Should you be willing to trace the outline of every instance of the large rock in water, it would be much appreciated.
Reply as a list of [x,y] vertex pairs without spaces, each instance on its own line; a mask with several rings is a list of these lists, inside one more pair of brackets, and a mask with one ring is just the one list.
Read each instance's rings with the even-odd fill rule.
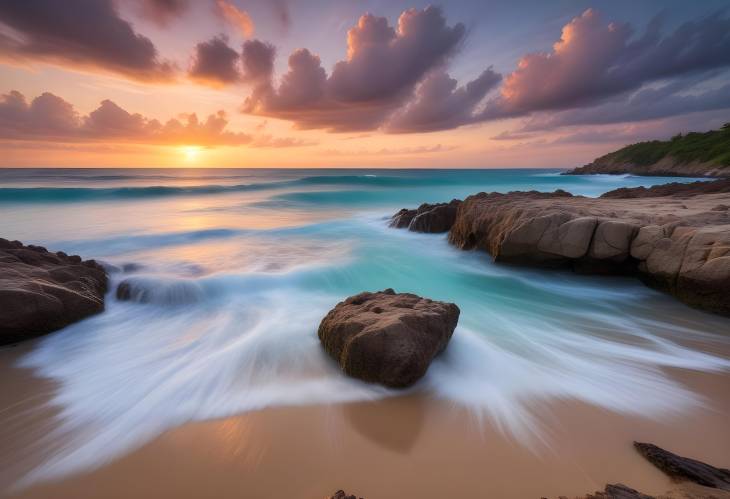
[[395,228],[407,228],[411,231],[429,233],[434,233],[447,232],[453,224],[456,218],[458,208],[461,203],[460,200],[455,199],[448,203],[429,204],[425,203],[421,205],[416,209],[403,209],[392,216],[389,226]]
[[79,256],[66,254],[62,252],[53,253],[40,246],[24,245],[18,241],[10,241],[0,238],[0,344],[9,344],[51,332],[103,310],[104,306],[104,295],[107,285],[107,277],[103,267],[93,260],[83,261]]
[[400,388],[410,386],[425,374],[433,358],[445,349],[457,324],[460,311],[455,304],[429,300],[410,293],[395,293],[391,288],[380,292],[366,292],[350,297],[339,303],[328,313],[319,326],[318,336],[327,353],[335,359],[346,374],[370,382],[376,382],[389,387]]
[[710,311],[730,315],[730,211],[724,208],[730,204],[730,194],[725,187],[726,181],[717,181],[700,185],[675,184],[649,189],[640,188],[612,191],[596,199],[570,195],[561,191],[550,193],[524,192],[477,194],[466,198],[459,208],[456,220],[449,233],[450,242],[463,249],[483,249],[501,262],[571,267],[582,272],[601,273],[634,273],[650,286],[669,292],[686,303]]

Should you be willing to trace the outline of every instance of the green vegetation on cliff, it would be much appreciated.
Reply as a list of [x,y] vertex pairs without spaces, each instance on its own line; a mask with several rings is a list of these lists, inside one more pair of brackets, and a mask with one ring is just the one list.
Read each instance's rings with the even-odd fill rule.
[[670,157],[681,163],[690,163],[695,162],[715,164],[721,166],[730,166],[730,123],[726,123],[720,130],[715,130],[703,133],[692,132],[685,135],[679,134],[667,141],[655,141],[642,142],[630,145],[604,156],[596,161],[609,160],[614,162],[629,163],[641,166],[653,165],[666,157]]

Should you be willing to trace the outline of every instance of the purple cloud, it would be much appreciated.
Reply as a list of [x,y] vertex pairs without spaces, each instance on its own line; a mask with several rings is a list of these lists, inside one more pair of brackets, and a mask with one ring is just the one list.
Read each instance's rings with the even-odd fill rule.
[[395,114],[386,125],[386,130],[393,133],[426,132],[451,129],[466,124],[474,122],[476,109],[480,102],[484,99],[488,92],[497,86],[501,80],[501,76],[490,68],[482,73],[479,77],[463,86],[457,87],[458,82],[443,71],[437,71],[431,74],[420,84],[415,93],[415,98],[400,111]]
[[60,8],[56,0],[0,0],[0,21],[13,29],[18,37],[6,36],[0,37],[0,55],[11,59],[27,61],[39,60],[73,66],[92,67],[123,74],[134,79],[145,80],[167,80],[173,77],[173,68],[171,64],[160,59],[153,43],[147,38],[135,32],[130,23],[120,18],[112,0],[76,0],[72,7]]
[[254,84],[257,86],[268,86],[273,76],[276,51],[273,45],[257,40],[247,40],[243,45],[242,57],[243,73],[242,77],[245,82]]
[[486,120],[525,115],[538,111],[567,109],[592,105],[613,96],[639,88],[649,82],[730,66],[730,19],[720,14],[682,24],[670,35],[663,37],[661,33],[661,18],[657,17],[649,25],[643,36],[633,41],[633,29],[627,24],[605,23],[596,11],[589,9],[564,26],[560,40],[555,43],[551,52],[528,54],[519,61],[518,68],[506,77],[499,96],[489,101],[480,118]]
[[[322,66],[319,57],[305,49],[296,50],[289,58],[289,68],[276,87],[270,72],[262,72],[257,75],[263,83],[257,86],[245,102],[243,110],[249,113],[292,120],[300,128],[323,128],[335,131],[370,130],[382,126],[390,115],[410,98],[416,86],[430,71],[443,65],[455,54],[465,35],[465,27],[461,24],[448,27],[441,9],[427,6],[424,10],[411,9],[401,13],[397,29],[389,26],[387,19],[366,14],[360,18],[358,24],[348,32],[348,59],[336,63],[329,77]],[[244,49],[244,67],[249,65],[247,54]],[[265,68],[273,67],[273,52],[270,52],[271,62]]]
[[189,0],[138,0],[141,15],[161,26],[167,26],[173,20],[182,16],[189,6]]
[[208,41],[199,43],[196,45],[191,68],[188,73],[191,78],[202,83],[214,86],[222,86],[237,82],[240,78],[239,67],[240,57],[238,53],[228,45],[228,39],[224,36],[217,36]]
[[652,120],[691,113],[716,110],[730,109],[730,83],[716,88],[702,91],[696,90],[693,86],[687,87],[679,82],[675,82],[656,88],[645,88],[628,97],[585,108],[577,108],[559,112],[539,114],[533,117],[523,126],[522,130],[527,131],[547,130],[567,126],[622,123]]

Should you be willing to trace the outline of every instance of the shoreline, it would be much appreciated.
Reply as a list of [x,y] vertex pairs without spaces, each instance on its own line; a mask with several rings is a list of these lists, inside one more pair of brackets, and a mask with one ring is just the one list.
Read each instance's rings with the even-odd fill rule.
[[[672,394],[671,379],[706,401],[707,407],[695,405],[678,415],[681,400],[673,397],[666,405],[640,403],[653,397],[639,398],[641,376],[621,386],[613,376],[633,366],[650,366],[646,356],[616,358],[618,368],[602,378],[612,381],[601,385],[597,367],[602,350],[587,350],[589,365],[582,372],[565,369],[556,383],[590,380],[595,397],[571,398],[556,396],[551,385],[532,377],[527,383],[534,395],[524,397],[529,411],[508,414],[516,420],[534,414],[544,430],[532,440],[524,441],[506,432],[483,412],[439,399],[425,391],[366,402],[271,407],[224,418],[189,422],[186,412],[165,431],[138,447],[102,463],[109,452],[101,446],[83,453],[100,467],[48,481],[36,482],[21,490],[11,488],[15,481],[59,450],[80,449],[52,432],[71,404],[50,406],[54,395],[62,394],[55,381],[39,378],[30,370],[9,365],[39,344],[34,340],[0,351],[0,441],[6,443],[0,453],[0,497],[74,499],[81,497],[179,499],[207,497],[303,497],[322,498],[341,488],[364,499],[471,497],[514,499],[526,497],[582,497],[612,483],[622,483],[650,495],[661,494],[679,487],[633,450],[633,440],[652,442],[673,452],[721,467],[730,466],[730,392],[730,370],[711,372],[705,363],[694,364],[698,370],[653,366],[653,373],[668,373],[655,386],[643,381],[655,394]],[[669,355],[672,342],[694,347],[681,361],[696,353],[711,353],[730,360],[730,339],[715,315],[692,339],[660,334],[679,334],[681,321],[695,317],[671,302],[658,308],[647,302],[643,325],[662,317],[656,335],[643,336],[636,330],[616,326],[623,314],[631,315],[630,297],[619,293],[603,329],[593,334],[617,343],[652,342],[657,356]],[[74,360],[73,351],[86,350],[92,357],[124,362],[130,352],[142,357],[152,349],[122,350],[130,329],[124,329],[106,345],[113,356],[99,357],[98,343],[72,343],[55,351],[56,367],[64,368]],[[479,378],[485,382],[476,391],[457,375],[449,386],[475,394],[488,393],[500,383],[511,396],[516,380],[527,371],[515,361],[515,372],[481,358],[493,371]],[[99,390],[75,392],[96,404],[103,391],[115,397],[149,375],[163,371],[170,364],[153,364],[126,385],[112,382],[125,377],[97,377]],[[151,423],[161,421],[144,409],[143,398],[159,396],[159,385],[152,384],[134,403],[119,406],[103,402],[87,409],[92,414],[112,413],[127,418],[134,409]],[[114,438],[126,443],[125,433],[102,424],[77,429],[80,433],[102,433],[108,445]],[[196,391],[222,385],[221,376],[211,376],[207,386],[183,384],[188,391],[172,401],[186,407]],[[538,328],[565,314],[569,297],[539,318]],[[78,369],[82,380],[106,373],[96,362]],[[547,359],[545,365],[569,367],[583,359],[574,357]],[[643,407],[646,413],[616,412],[594,405],[601,402],[628,410]],[[574,317],[575,332],[588,331],[587,318]],[[157,333],[170,322],[162,316],[148,331]],[[664,207],[665,212],[677,209],[704,212],[705,206]],[[180,337],[172,335],[154,351],[164,351]],[[615,400],[610,394],[622,387],[630,397]],[[555,334],[565,341],[571,328],[556,329]],[[598,302],[584,301],[580,311],[590,311]],[[196,350],[187,359],[199,358],[209,352]],[[104,331],[92,325],[78,334]],[[647,205],[663,202],[658,197],[641,202]],[[260,353],[278,356],[281,350],[264,350]],[[197,406],[214,409],[219,400]],[[284,312],[286,321],[296,317],[291,311]],[[494,293],[505,293],[495,280]],[[233,327],[230,335],[238,339],[240,331]],[[232,364],[247,366],[238,356]],[[489,408],[502,406],[498,397]],[[596,219],[604,214],[581,213]],[[566,206],[579,202],[561,199]],[[468,365],[455,362],[456,370]],[[292,345],[288,336],[281,343]],[[237,389],[246,394],[245,384]]]
[[[505,498],[576,496],[603,489],[605,483],[623,483],[646,494],[661,494],[678,486],[633,450],[633,440],[652,441],[672,451],[722,467],[730,467],[730,427],[725,423],[730,412],[729,373],[704,373],[675,369],[667,372],[709,402],[711,406],[657,419],[611,412],[575,400],[556,400],[532,405],[544,426],[543,441],[535,440],[533,449],[500,430],[494,423],[464,408],[418,393],[369,402],[269,408],[222,419],[186,423],[99,468],[12,491],[7,464],[30,466],[35,456],[27,454],[35,434],[26,419],[22,436],[13,431],[12,425],[3,424],[0,435],[7,445],[2,457],[4,474],[0,475],[0,496],[19,499],[89,497],[196,498],[213,495],[217,497],[287,497],[322,498],[341,488],[368,499],[385,499],[408,496],[434,499],[457,495]],[[52,393],[53,383],[37,378],[27,370],[7,366],[7,360],[23,353],[19,347],[14,354],[1,356],[4,384],[19,386],[27,393]],[[5,406],[2,421],[29,414],[27,406]],[[38,430],[58,416],[54,410],[37,415],[31,422]],[[730,357],[726,347],[722,354]]]

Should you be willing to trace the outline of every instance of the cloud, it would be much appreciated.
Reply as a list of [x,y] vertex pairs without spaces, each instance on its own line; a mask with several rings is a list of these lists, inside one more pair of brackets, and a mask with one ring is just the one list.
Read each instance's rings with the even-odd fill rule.
[[679,133],[696,132],[702,132],[717,129],[727,121],[727,112],[712,112],[695,113],[671,118],[616,125],[602,125],[571,128],[569,133],[554,140],[553,144],[597,144],[608,143],[618,146],[648,140],[665,140]]
[[639,88],[648,83],[663,79],[712,70],[730,65],[730,19],[720,14],[681,24],[671,35],[661,36],[662,19],[658,16],[649,24],[644,34],[635,40],[632,29],[628,24],[605,23],[595,10],[589,9],[564,26],[559,42],[554,43],[552,52],[527,54],[520,59],[517,69],[506,77],[499,96],[489,101],[481,116],[483,120],[519,116],[538,111],[567,109],[595,104],[610,97]]
[[193,113],[181,115],[164,123],[125,110],[110,100],[103,100],[99,107],[85,116],[81,116],[71,104],[59,97],[47,92],[29,102],[19,91],[13,91],[0,97],[0,140],[12,140],[60,142],[78,142],[103,141],[163,145],[191,145],[210,146],[247,144],[256,147],[288,147],[306,145],[310,143],[301,140],[285,138],[276,138],[269,135],[257,136],[227,130],[228,120],[224,110],[212,114],[202,121]]
[[440,144],[429,146],[406,147],[394,148],[364,149],[350,150],[330,149],[325,152],[329,156],[348,156],[352,157],[369,156],[399,156],[426,155],[452,151],[459,148],[453,145],[444,145]]
[[216,86],[222,86],[237,82],[241,76],[238,68],[240,57],[238,53],[228,45],[228,39],[224,36],[217,36],[208,41],[199,43],[196,46],[191,67],[188,74],[192,79],[201,83]]
[[274,71],[274,60],[276,53],[274,46],[259,40],[248,40],[243,43],[242,60],[243,72],[242,77],[245,82],[253,84],[259,91],[268,90]]
[[675,81],[662,86],[642,89],[627,97],[586,108],[579,108],[553,113],[542,113],[531,118],[522,129],[526,131],[546,130],[567,126],[620,123],[644,121],[704,111],[730,109],[730,84],[725,84],[716,88],[701,90],[692,87],[686,88],[684,81]]
[[140,13],[144,18],[148,19],[161,26],[167,26],[173,20],[182,16],[189,6],[189,0],[138,0]]
[[[273,52],[268,53],[270,58],[262,72],[249,72],[249,77],[263,82],[256,87],[243,106],[244,112],[265,116],[291,120],[300,128],[323,128],[335,131],[369,130],[379,128],[394,111],[408,101],[417,85],[429,72],[442,66],[456,53],[465,36],[464,24],[448,26],[441,10],[435,7],[428,7],[422,10],[412,9],[403,12],[399,18],[397,28],[389,26],[387,19],[367,14],[360,17],[357,25],[349,30],[347,40],[347,59],[337,62],[329,76],[322,66],[319,57],[306,49],[300,49],[291,54],[288,61],[288,71],[281,77],[278,87],[274,85],[270,69],[273,65]],[[248,53],[244,49],[244,67],[250,67]]]
[[168,62],[161,60],[153,43],[147,38],[135,32],[130,23],[120,18],[111,0],[76,0],[72,5],[61,7],[56,0],[0,0],[0,22],[14,30],[14,36],[6,35],[0,38],[0,56],[17,61],[42,61],[71,66],[91,67],[122,74],[138,80],[170,80],[173,76],[173,66]]
[[433,72],[420,84],[416,91],[414,100],[408,104],[389,121],[386,126],[389,132],[399,133],[426,132],[451,129],[474,121],[476,108],[490,90],[496,87],[501,80],[501,76],[489,68],[482,73],[479,77],[463,86],[457,86],[457,81],[442,71]]
[[248,13],[238,8],[230,2],[226,0],[216,0],[217,11],[222,18],[234,27],[244,36],[248,38],[253,36],[255,28],[253,21]]
[[280,26],[284,31],[288,31],[291,25],[291,19],[288,0],[268,0],[267,4],[270,6]]

